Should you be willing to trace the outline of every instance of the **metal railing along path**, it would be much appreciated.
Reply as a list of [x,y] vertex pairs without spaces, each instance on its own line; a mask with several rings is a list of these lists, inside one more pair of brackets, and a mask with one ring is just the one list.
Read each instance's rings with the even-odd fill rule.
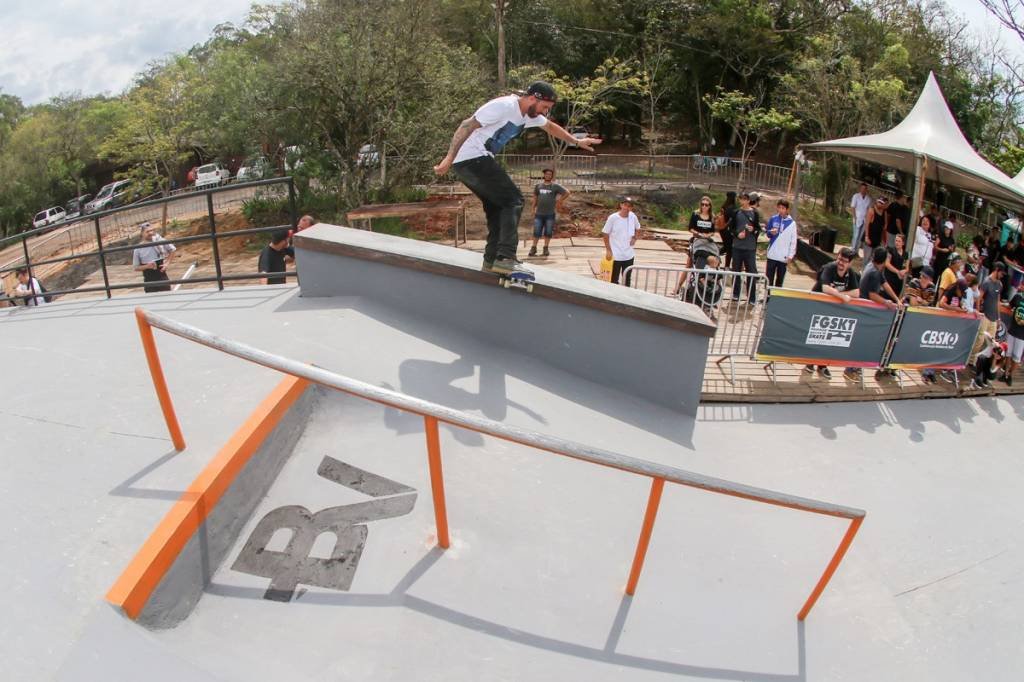
[[443,549],[450,547],[438,424],[444,423],[558,455],[651,478],[651,487],[639,538],[625,592],[634,595],[666,482],[777,506],[850,520],[847,530],[821,576],[796,616],[803,621],[828,583],[851,544],[866,514],[863,510],[796,496],[707,476],[546,435],[474,415],[373,385],[245,345],[136,307],[136,316],[147,360],[161,407],[175,448],[183,450],[185,445],[162,370],[152,331],[153,327],[259,365],[338,391],[424,417],[428,459],[438,543]]
[[[103,285],[63,289],[47,288],[47,296],[104,292],[109,299],[115,290],[168,285],[216,283],[221,290],[227,281],[261,279],[266,273],[245,273],[223,274],[219,241],[258,234],[268,234],[277,230],[294,228],[297,222],[296,199],[293,178],[284,177],[194,191],[188,194],[161,198],[95,213],[68,223],[66,227],[67,243],[70,255],[39,257],[39,246],[51,242],[52,238],[28,241],[54,228],[45,227],[0,239],[0,248],[20,242],[20,254],[0,266],[0,277],[23,267],[27,267],[30,277],[37,277],[34,268],[96,257],[102,277]],[[134,250],[141,247],[206,241],[211,243],[213,274],[193,278],[190,273],[182,278],[159,282],[145,282],[140,279],[134,283],[111,284],[107,266],[107,255]],[[272,196],[287,197],[291,224],[218,232],[216,215],[217,209],[235,205],[255,196],[259,192],[267,192]],[[176,213],[208,218],[209,231],[203,234],[172,238],[154,242],[109,246],[110,241],[121,241],[138,236],[138,225],[143,222],[159,223],[166,206],[177,206]],[[30,294],[6,295],[0,286],[0,301],[16,301],[31,298]],[[274,273],[274,277],[296,277],[294,270],[282,273]],[[57,237],[58,246],[63,249],[65,232]]]
[[727,359],[730,364],[730,380],[735,383],[735,356],[753,357],[759,341],[764,319],[763,313],[768,291],[766,275],[758,273],[740,273],[723,269],[714,270],[668,266],[634,265],[626,270],[631,286],[650,293],[681,299],[698,306],[716,323],[716,331],[710,342],[708,352],[709,356],[719,356],[715,363],[719,365]]

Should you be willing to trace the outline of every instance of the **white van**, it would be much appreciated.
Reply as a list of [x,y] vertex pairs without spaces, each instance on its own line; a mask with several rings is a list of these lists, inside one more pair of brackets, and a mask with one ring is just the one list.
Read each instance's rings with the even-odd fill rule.
[[217,186],[229,181],[231,177],[231,172],[222,164],[217,162],[208,164],[199,167],[196,172],[196,176],[195,187],[198,189],[206,187]]
[[33,228],[38,228],[57,223],[65,220],[65,208],[58,206],[41,211],[34,216],[33,223]]

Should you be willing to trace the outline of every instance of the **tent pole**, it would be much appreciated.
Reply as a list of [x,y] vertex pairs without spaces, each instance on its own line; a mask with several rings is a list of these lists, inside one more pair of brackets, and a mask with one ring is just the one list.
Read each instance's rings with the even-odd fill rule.
[[908,256],[913,253],[913,247],[916,235],[916,230],[919,218],[919,214],[923,199],[923,194],[925,179],[923,176],[926,165],[925,157],[921,156],[915,156],[915,178],[913,194],[911,204],[911,211],[909,223],[907,226],[906,247]]

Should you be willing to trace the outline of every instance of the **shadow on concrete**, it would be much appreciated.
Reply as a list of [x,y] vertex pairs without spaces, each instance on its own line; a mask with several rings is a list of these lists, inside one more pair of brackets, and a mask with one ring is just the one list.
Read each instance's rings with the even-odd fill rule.
[[[955,434],[962,433],[962,425],[972,423],[983,411],[999,423],[1004,419],[997,401],[993,399],[940,398],[940,399],[839,403],[702,405],[698,413],[698,420],[706,422],[729,422],[753,424],[802,425],[818,428],[822,436],[829,440],[837,440],[839,429],[849,427],[871,435],[882,429],[896,427],[905,429],[911,442],[925,442],[929,430],[927,426],[931,422]],[[937,439],[945,436],[943,429],[931,428],[930,439]],[[1024,400],[1017,406],[1018,416],[1024,417]]]
[[140,488],[133,487],[135,483],[139,481],[181,453],[173,449],[144,467],[114,488],[109,491],[109,495],[142,499],[152,499],[178,501],[185,491],[180,491]]
[[[291,312],[317,310],[352,310],[391,328],[451,352],[458,359],[445,363],[413,358],[402,361],[399,367],[400,386],[387,388],[464,411],[475,410],[496,421],[504,421],[510,410],[516,411],[543,425],[548,423],[542,415],[528,406],[508,399],[506,389],[506,378],[513,378],[612,418],[625,422],[677,444],[693,450],[694,418],[568,372],[529,355],[529,330],[516,328],[514,320],[510,322],[510,338],[517,339],[517,349],[496,348],[471,338],[461,331],[442,328],[427,316],[407,313],[362,298],[340,297],[306,298],[292,297],[282,303],[274,312]],[[422,418],[411,415],[397,415],[388,422],[402,433],[421,428]],[[457,380],[471,378],[476,372],[479,367],[479,389],[476,393],[453,385]],[[482,439],[459,435],[460,443],[481,444]]]
[[[755,682],[807,682],[805,624],[798,621],[796,625],[797,671],[792,674],[771,673],[693,665],[620,653],[616,651],[632,605],[632,597],[623,595],[603,648],[598,648],[528,632],[472,615],[408,594],[408,590],[444,555],[444,550],[434,546],[418,561],[388,594],[366,594],[310,592],[298,592],[295,601],[320,606],[367,607],[402,607],[477,633],[481,633],[520,645],[568,656],[630,668],[707,679]],[[228,598],[264,599],[264,589],[211,583],[205,592]]]

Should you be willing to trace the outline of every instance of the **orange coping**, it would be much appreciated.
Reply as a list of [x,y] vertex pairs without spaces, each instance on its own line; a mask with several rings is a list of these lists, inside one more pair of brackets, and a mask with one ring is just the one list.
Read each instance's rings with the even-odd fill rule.
[[132,620],[138,617],[152,593],[171,567],[186,544],[211,512],[243,468],[288,410],[310,385],[308,380],[288,376],[268,395],[190,485],[152,533],[106,595],[107,601],[120,608]]

